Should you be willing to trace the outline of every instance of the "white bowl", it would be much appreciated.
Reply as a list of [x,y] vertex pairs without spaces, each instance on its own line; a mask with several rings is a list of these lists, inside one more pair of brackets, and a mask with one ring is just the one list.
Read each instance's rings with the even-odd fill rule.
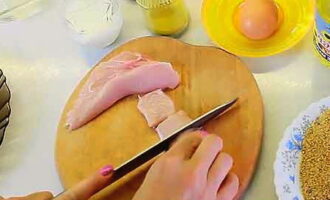
[[71,33],[71,34],[75,40],[82,44],[87,45],[103,48],[111,44],[116,40],[120,33],[122,27],[123,21],[123,17],[121,12],[119,3],[115,0],[68,0],[66,4],[65,18]]

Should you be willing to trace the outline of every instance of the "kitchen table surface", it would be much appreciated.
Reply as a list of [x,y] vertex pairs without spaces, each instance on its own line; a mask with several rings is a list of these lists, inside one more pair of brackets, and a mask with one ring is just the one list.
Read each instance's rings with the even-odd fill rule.
[[[115,47],[131,39],[152,34],[145,27],[144,19],[140,8],[131,0],[121,0],[124,23],[122,31],[117,41],[109,47],[101,49],[84,46],[77,43],[71,38],[63,18],[63,7],[62,0],[53,0],[43,12],[26,20],[4,24],[0,24],[0,67],[7,77],[12,94],[11,104],[12,112],[4,143],[0,148],[0,195],[5,197],[21,195],[41,190],[49,190],[55,194],[61,192],[62,188],[57,174],[54,158],[54,148],[57,124],[62,110],[67,99],[77,83],[94,64]],[[298,114],[313,102],[330,95],[330,69],[321,65],[313,53],[312,44],[312,36],[310,32],[304,39],[293,48],[285,52],[275,56],[264,58],[242,58],[253,73],[257,81],[263,97],[265,109],[265,122],[264,135],[260,157],[254,178],[243,199],[252,200],[277,200],[273,183],[273,164],[277,147],[285,129]],[[187,0],[191,16],[190,28],[179,38],[185,42],[198,45],[213,45],[203,29],[200,17],[201,0]]]

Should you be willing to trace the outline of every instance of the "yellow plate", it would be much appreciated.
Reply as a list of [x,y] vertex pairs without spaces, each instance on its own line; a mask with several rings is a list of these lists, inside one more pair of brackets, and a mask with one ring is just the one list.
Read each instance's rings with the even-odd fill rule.
[[234,24],[234,14],[237,8],[244,0],[204,0],[202,10],[202,20],[208,34],[215,43],[231,53],[241,56],[252,57],[261,57],[273,55],[289,49],[300,41],[310,29],[314,19],[315,0],[275,0],[279,8],[280,12],[281,23],[279,28],[275,34],[269,38],[264,40],[250,40],[240,33],[236,28]]

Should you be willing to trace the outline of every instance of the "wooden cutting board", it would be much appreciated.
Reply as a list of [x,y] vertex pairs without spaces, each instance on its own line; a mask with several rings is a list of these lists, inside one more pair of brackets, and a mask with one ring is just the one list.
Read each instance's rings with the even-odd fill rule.
[[[171,62],[175,69],[181,75],[181,83],[178,88],[165,92],[174,100],[177,110],[181,109],[187,112],[190,117],[195,118],[218,105],[239,97],[238,106],[218,119],[207,124],[206,129],[210,132],[220,135],[224,141],[224,151],[230,153],[233,157],[235,162],[233,170],[240,177],[240,186],[239,197],[245,191],[250,181],[256,166],[261,145],[263,129],[263,110],[262,99],[254,77],[246,67],[237,57],[215,47],[205,47],[189,45],[174,39],[163,37],[144,37],[130,41],[111,52],[101,62],[106,61],[115,55],[123,51],[139,52],[159,61]],[[91,122],[79,129],[72,132],[68,131],[65,127],[67,113],[72,107],[82,86],[88,77],[88,73],[74,91],[64,109],[58,128],[56,147],[56,160],[58,172],[64,188],[72,186],[105,165],[110,164],[117,166],[158,141],[157,134],[148,127],[145,120],[137,109],[137,96],[133,95],[122,100]],[[141,183],[150,162],[138,169],[96,195],[94,199],[130,200]]]

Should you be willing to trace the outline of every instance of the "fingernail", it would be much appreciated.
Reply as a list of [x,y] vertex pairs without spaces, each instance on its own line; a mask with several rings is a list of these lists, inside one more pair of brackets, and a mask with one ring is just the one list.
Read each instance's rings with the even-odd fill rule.
[[209,133],[207,131],[203,130],[201,130],[200,133],[203,137],[207,136]]
[[99,171],[102,176],[106,176],[110,174],[113,170],[113,166],[109,165],[104,166],[100,171]]

